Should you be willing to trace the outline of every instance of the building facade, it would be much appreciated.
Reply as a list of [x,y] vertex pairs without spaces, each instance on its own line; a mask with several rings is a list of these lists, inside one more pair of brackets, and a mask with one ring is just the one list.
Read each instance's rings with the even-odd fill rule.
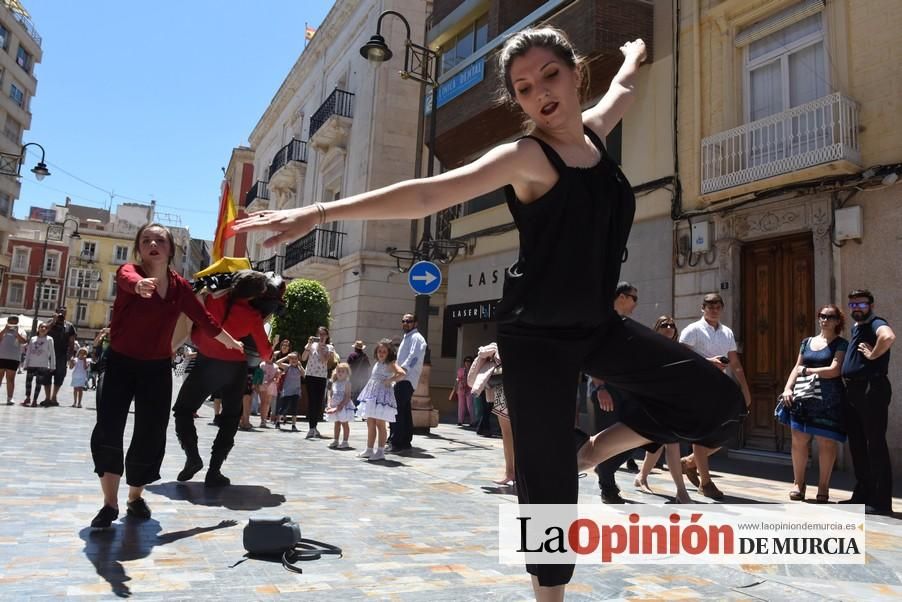
[[4,272],[0,286],[0,310],[6,315],[24,315],[33,319],[36,314],[38,321],[50,319],[62,301],[70,252],[68,237],[60,236],[58,241],[49,239],[47,233],[49,224],[41,221],[23,220],[17,224],[17,230],[7,238],[3,253],[11,259],[9,269]]
[[[382,34],[396,56],[375,70],[360,54],[360,49],[376,31],[376,23],[381,10],[394,10],[406,16],[414,41],[422,41],[428,3],[423,0],[388,0],[378,3],[355,0],[338,0],[301,54],[250,135],[250,149],[235,149],[227,173],[232,190],[240,191],[246,211],[302,206],[341,198],[411,178],[414,174],[421,86],[397,76],[403,66],[406,29],[397,18],[391,17],[382,22]],[[414,296],[392,258],[386,253],[386,249],[411,247],[411,223],[398,220],[323,224],[304,238],[275,249],[263,249],[264,233],[248,233],[246,242],[248,255],[258,268],[279,269],[287,278],[311,278],[321,281],[330,293],[332,307],[331,337],[340,355],[346,356],[357,338],[371,343],[400,333],[400,315],[414,308]],[[244,180],[248,160],[252,165],[252,181]]]
[[[31,101],[36,92],[37,82],[35,75],[35,67],[42,59],[41,38],[19,3],[0,1],[0,125],[3,129],[0,138],[0,159],[4,173],[0,175],[0,248],[7,249],[7,238],[15,232],[15,225],[12,219],[14,202],[19,198],[20,182],[13,176],[20,160],[26,172],[25,165],[37,162],[34,151],[18,159],[23,152],[23,133],[31,127]],[[0,255],[0,275],[9,268],[11,257],[5,253]]]
[[[875,311],[897,327],[902,317],[902,267],[897,259],[902,253],[898,228],[902,221],[902,187],[896,183],[902,170],[902,74],[898,38],[902,14],[893,0],[858,2],[847,0],[698,0],[677,2],[678,42],[678,159],[681,195],[675,206],[674,304],[681,326],[699,317],[701,294],[718,289],[727,301],[724,319],[736,332],[754,402],[740,446],[752,453],[789,452],[789,432],[773,420],[773,405],[797,356],[800,340],[817,332],[816,311],[822,304],[834,302],[844,309],[848,290],[867,287],[877,296]],[[902,412],[895,403],[890,408],[888,441],[897,458],[902,447]],[[890,380],[898,391],[902,382],[902,361],[891,362]],[[902,463],[895,463],[895,474],[902,474]]]

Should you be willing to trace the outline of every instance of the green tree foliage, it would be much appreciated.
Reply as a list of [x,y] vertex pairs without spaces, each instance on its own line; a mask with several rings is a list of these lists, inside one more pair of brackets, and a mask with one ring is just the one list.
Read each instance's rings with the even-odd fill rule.
[[292,343],[292,350],[302,350],[309,336],[315,335],[318,327],[323,326],[330,327],[330,300],[327,290],[317,281],[305,279],[296,279],[288,284],[284,297],[286,307],[281,316],[276,316],[273,320],[273,333],[280,335],[280,340],[289,339]]

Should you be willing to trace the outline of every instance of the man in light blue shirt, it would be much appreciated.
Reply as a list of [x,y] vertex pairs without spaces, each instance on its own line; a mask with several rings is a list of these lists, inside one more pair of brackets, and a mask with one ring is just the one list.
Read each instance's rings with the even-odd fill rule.
[[405,314],[402,318],[401,323],[404,334],[398,350],[397,359],[397,365],[406,372],[405,378],[394,385],[394,393],[397,404],[397,414],[396,421],[391,424],[389,442],[391,447],[386,450],[397,453],[410,450],[413,432],[413,425],[411,401],[419,380],[425,356],[427,344],[425,338],[417,331],[417,317],[412,314]]

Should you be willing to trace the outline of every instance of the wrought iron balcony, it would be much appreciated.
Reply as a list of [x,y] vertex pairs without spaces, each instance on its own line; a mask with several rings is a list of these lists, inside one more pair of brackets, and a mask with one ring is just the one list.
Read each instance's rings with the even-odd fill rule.
[[269,200],[270,196],[268,186],[268,182],[258,180],[248,191],[245,197],[245,207],[250,209],[252,204],[257,200]]
[[334,146],[344,146],[347,140],[353,115],[353,106],[354,94],[340,89],[336,88],[317,110],[310,119],[309,133],[310,141],[318,150],[325,151]]
[[284,270],[286,270],[297,264],[314,257],[333,260],[337,260],[341,257],[343,240],[347,233],[316,228],[310,233],[287,246],[286,250]]
[[307,142],[296,139],[292,139],[289,143],[282,147],[275,155],[271,163],[269,170],[269,176],[270,182],[281,168],[293,161],[303,163],[307,163]]
[[261,260],[254,264],[254,269],[261,272],[275,272],[277,273],[281,270],[278,270],[278,263],[279,255],[273,255],[267,259]]
[[834,93],[783,112],[702,139],[702,194],[711,193],[811,167],[839,161],[847,161],[856,165],[860,163],[859,128],[859,108],[857,103],[839,93]]

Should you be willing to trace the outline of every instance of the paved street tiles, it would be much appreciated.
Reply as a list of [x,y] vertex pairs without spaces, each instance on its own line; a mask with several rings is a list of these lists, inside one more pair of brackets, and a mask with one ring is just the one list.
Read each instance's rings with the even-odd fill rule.
[[[121,516],[109,532],[92,533],[87,526],[101,504],[88,444],[95,417],[93,392],[85,393],[85,409],[70,408],[72,390],[66,386],[58,408],[0,407],[0,600],[110,599],[129,596],[144,600],[267,600],[284,596],[313,600],[518,601],[532,599],[529,579],[522,568],[497,563],[497,505],[515,502],[513,488],[493,485],[502,468],[501,441],[443,424],[426,436],[416,435],[414,453],[371,464],[355,457],[364,447],[365,425],[352,423],[351,450],[327,450],[328,439],[306,440],[303,434],[266,429],[238,433],[236,446],[223,470],[236,484],[217,491],[203,487],[203,470],[188,484],[174,481],[184,459],[171,427],[162,480],[149,486],[145,496],[154,516],[146,522],[125,517],[125,485],[120,492]],[[691,565],[579,566],[568,590],[568,600],[886,600],[902,598],[902,527],[897,517],[868,518],[868,564],[861,566],[799,565],[697,566]],[[242,530],[248,516],[291,516],[300,523],[304,536],[342,546],[345,555],[302,563],[303,574],[288,573],[276,562],[243,559]],[[771,477],[751,476],[746,463],[715,464],[717,484],[726,494],[725,502],[763,501],[783,503],[788,490],[789,468],[779,466]],[[633,503],[663,503],[673,489],[668,473],[655,469],[649,484],[662,495],[646,495],[631,488],[634,475],[622,472],[616,476],[626,498]],[[197,422],[202,449],[208,450],[216,431],[208,422],[213,410],[205,405]],[[580,502],[599,503],[594,475],[580,481]],[[834,488],[831,497],[842,500],[849,492]],[[691,496],[699,502],[709,501],[690,489]],[[25,390],[21,374],[16,389]]]

